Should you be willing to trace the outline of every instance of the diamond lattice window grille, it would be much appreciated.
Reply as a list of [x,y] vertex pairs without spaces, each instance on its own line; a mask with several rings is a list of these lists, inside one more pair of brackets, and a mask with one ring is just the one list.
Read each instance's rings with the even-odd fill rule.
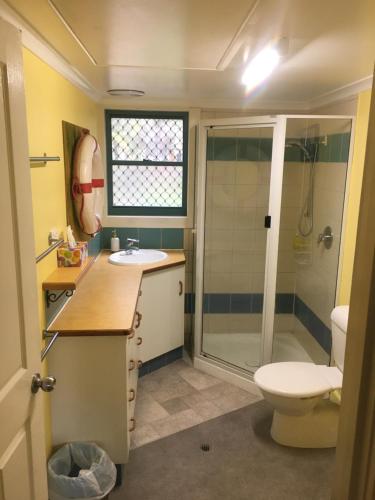
[[150,215],[156,215],[155,209],[162,209],[162,214],[179,215],[186,215],[186,208],[187,130],[187,113],[153,113],[142,112],[138,117],[136,111],[131,117],[130,112],[122,112],[108,111],[107,116],[107,132],[111,141],[109,159],[109,213],[135,213],[145,214],[145,209],[150,208]]
[[141,161],[183,162],[183,121],[180,119],[136,118],[125,118],[120,117],[111,119],[112,143],[112,160],[132,162]]
[[183,166],[151,165],[113,165],[113,202],[114,206],[147,207],[182,207]]

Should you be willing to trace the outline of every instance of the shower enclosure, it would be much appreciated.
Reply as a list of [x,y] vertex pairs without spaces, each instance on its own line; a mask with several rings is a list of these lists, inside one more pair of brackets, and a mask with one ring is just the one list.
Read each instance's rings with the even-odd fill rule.
[[241,375],[251,375],[262,364],[280,361],[310,361],[323,364],[329,364],[331,346],[330,313],[335,304],[338,275],[346,180],[350,153],[352,117],[326,116],[279,115],[258,117],[206,120],[200,123],[198,186],[195,322],[195,361],[218,366]]

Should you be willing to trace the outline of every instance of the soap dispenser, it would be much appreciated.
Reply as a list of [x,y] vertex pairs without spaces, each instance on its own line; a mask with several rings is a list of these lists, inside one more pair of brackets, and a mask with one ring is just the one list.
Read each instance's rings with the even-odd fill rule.
[[120,241],[117,235],[115,228],[112,232],[111,243],[111,250],[112,252],[116,252],[120,250]]

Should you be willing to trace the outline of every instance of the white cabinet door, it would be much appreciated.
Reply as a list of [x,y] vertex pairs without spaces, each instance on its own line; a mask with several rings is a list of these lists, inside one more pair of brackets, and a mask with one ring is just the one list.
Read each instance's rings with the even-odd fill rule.
[[144,339],[140,348],[140,359],[145,362],[183,345],[184,341],[184,290],[185,266],[179,266],[143,275],[142,284],[142,295],[139,302],[142,313],[142,321],[137,334]]

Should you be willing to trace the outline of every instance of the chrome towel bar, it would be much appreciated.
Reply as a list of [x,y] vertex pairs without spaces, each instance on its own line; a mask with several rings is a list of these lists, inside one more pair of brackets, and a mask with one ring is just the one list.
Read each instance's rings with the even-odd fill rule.
[[59,335],[59,332],[51,333],[45,330],[44,330],[43,334],[43,338],[45,339],[47,338],[51,338],[51,339],[45,348],[42,350],[41,355],[41,361],[43,361],[52,347],[56,340]]
[[64,239],[62,238],[57,240],[44,251],[39,255],[36,258],[36,263],[38,263],[40,261],[55,249],[61,245],[64,241]]
[[[39,164],[44,164],[41,166],[46,166],[47,162],[56,162],[60,161],[60,157],[58,156],[48,156],[45,154],[42,156],[37,156],[29,157],[29,159],[30,163]],[[38,165],[32,165],[32,167],[36,167]]]

